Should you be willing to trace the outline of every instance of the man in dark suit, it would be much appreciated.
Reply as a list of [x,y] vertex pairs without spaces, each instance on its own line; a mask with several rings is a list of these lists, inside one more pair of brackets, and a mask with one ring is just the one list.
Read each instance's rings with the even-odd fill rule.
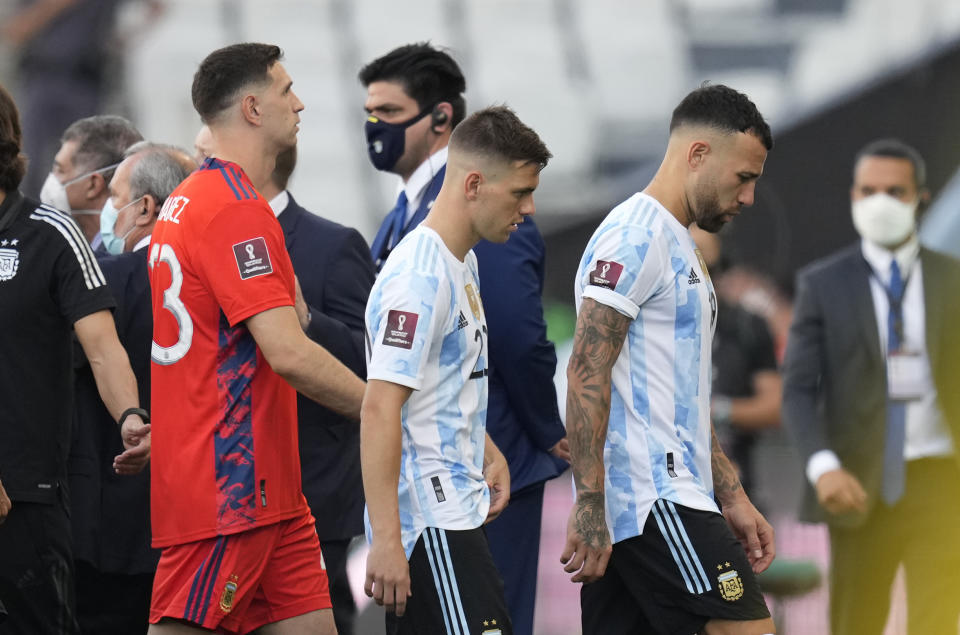
[[[480,292],[488,324],[490,363],[487,432],[508,461],[511,477],[511,496],[508,508],[485,528],[494,560],[504,580],[506,597],[516,635],[532,634],[544,483],[564,471],[570,456],[566,433],[558,413],[556,392],[553,381],[557,355],[547,338],[541,299],[544,271],[544,242],[531,218],[527,217],[505,245],[481,241],[474,249],[479,264]],[[385,218],[370,249],[378,270],[399,240],[425,218],[442,184],[446,169],[447,149],[452,129],[465,118],[465,80],[456,62],[446,53],[425,43],[404,45],[367,64],[358,75],[366,90],[368,154],[375,168],[400,175],[403,184],[396,206]]]
[[887,617],[891,584],[900,563],[906,571],[909,633],[956,633],[960,610],[960,541],[956,541],[960,517],[960,469],[957,462],[960,439],[960,397],[956,388],[960,338],[956,326],[960,313],[960,262],[919,246],[916,230],[917,212],[927,200],[923,160],[914,149],[896,140],[880,140],[866,146],[857,156],[851,193],[853,220],[862,242],[805,268],[798,276],[798,292],[785,360],[783,419],[797,441],[809,483],[803,510],[804,520],[829,522],[832,554],[831,593],[831,624],[834,635],[881,633]]
[[[75,417],[70,459],[71,519],[77,579],[77,609],[81,632],[93,635],[130,635],[146,632],[153,576],[160,553],[151,549],[149,469],[131,477],[114,474],[110,459],[121,450],[114,421],[101,402],[91,368],[83,356],[76,374]],[[139,387],[140,403],[150,404],[150,357],[153,328],[146,248],[164,201],[175,188],[197,166],[184,151],[142,141],[128,149],[109,184],[109,201],[119,213],[113,231],[123,242],[123,254],[98,256],[100,267],[117,303],[114,318],[121,343],[126,350]]]
[[[284,232],[285,242],[298,280],[297,313],[304,331],[359,376],[365,377],[364,311],[375,274],[367,244],[359,232],[315,215],[301,207],[285,189],[296,164],[296,147],[279,154],[270,185],[260,192],[270,203]],[[363,496],[359,449],[359,425],[303,396],[298,394],[299,440],[303,491],[313,513],[330,584],[331,597],[338,634],[352,634],[356,609],[346,572],[347,550],[350,540],[363,532]]]

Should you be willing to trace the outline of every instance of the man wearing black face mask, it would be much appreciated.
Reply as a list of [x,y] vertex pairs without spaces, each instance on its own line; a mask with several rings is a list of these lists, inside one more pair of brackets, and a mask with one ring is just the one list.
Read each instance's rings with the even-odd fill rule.
[[403,185],[396,204],[381,226],[372,245],[371,251],[378,272],[389,253],[404,236],[424,219],[439,192],[446,171],[447,147],[453,128],[465,117],[465,79],[452,58],[426,44],[415,44],[398,48],[364,67],[358,76],[368,92],[365,108],[369,114],[365,126],[370,160],[377,169],[394,173],[401,177]]
[[[518,635],[532,633],[544,483],[564,471],[569,455],[566,433],[558,414],[553,378],[556,362],[554,347],[547,339],[541,299],[544,268],[544,242],[531,218],[527,217],[504,245],[481,241],[474,249],[479,265],[481,296],[489,332],[489,399],[486,429],[507,460],[511,475],[510,506],[495,520],[485,526],[493,558],[502,576],[514,631]],[[403,181],[397,204],[382,224],[370,249],[378,271],[399,241],[425,218],[441,188],[446,170],[447,146],[452,130],[464,119],[466,108],[464,98],[465,80],[455,61],[448,54],[426,43],[404,45],[369,63],[358,75],[367,92],[365,108],[369,114],[366,124],[369,156],[375,168],[397,174]]]

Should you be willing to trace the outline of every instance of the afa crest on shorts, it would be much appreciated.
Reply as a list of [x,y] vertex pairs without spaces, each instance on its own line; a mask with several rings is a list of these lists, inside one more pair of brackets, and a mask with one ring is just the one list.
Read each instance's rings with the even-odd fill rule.
[[732,569],[723,573],[718,576],[718,584],[720,593],[724,600],[731,601],[735,601],[741,598],[744,593],[743,581],[736,570]]
[[238,577],[233,574],[225,584],[219,603],[220,609],[225,613],[231,612],[235,596],[238,586]]
[[491,620],[483,620],[484,629],[481,633],[481,635],[502,635],[502,630],[497,626],[497,622],[496,618]]
[[17,249],[9,248],[0,248],[0,281],[6,281],[12,279],[17,273],[19,265],[19,253]]

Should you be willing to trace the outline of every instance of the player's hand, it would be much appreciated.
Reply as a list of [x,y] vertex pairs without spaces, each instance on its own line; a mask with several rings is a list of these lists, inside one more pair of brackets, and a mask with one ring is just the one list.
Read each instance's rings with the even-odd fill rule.
[[866,513],[867,494],[856,477],[842,467],[829,471],[820,476],[816,484],[816,491],[818,500],[821,506],[832,514],[841,514],[849,512]]
[[564,437],[557,442],[549,451],[554,456],[568,463],[569,464],[571,460],[570,448],[568,438]]
[[565,566],[563,571],[576,574],[571,577],[571,581],[588,583],[598,580],[604,575],[612,550],[609,532],[606,524],[603,493],[579,493],[572,509],[568,520],[566,544],[560,559]]
[[301,327],[305,332],[310,325],[311,319],[309,308],[303,296],[302,289],[298,277],[295,276],[295,310]]
[[149,461],[151,447],[150,424],[145,424],[138,415],[128,415],[121,425],[121,436],[125,451],[114,458],[113,467],[117,474],[136,474],[143,470]]
[[490,493],[490,505],[485,523],[492,521],[506,508],[510,497],[510,477],[509,468],[504,455],[490,442],[485,449],[483,474]]
[[4,522],[12,507],[12,503],[5,490],[1,481],[0,484],[0,525]]
[[733,534],[743,546],[754,573],[759,574],[768,568],[775,556],[774,530],[769,523],[744,494],[733,503],[724,505],[722,513]]
[[367,596],[372,597],[377,604],[383,606],[387,612],[395,612],[398,617],[405,613],[407,598],[411,596],[409,566],[405,553],[399,541],[379,541],[374,538],[367,559],[367,568],[364,589]]

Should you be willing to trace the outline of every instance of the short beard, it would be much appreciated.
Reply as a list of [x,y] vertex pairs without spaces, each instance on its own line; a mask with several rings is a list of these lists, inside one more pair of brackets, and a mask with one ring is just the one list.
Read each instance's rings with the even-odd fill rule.
[[694,219],[698,226],[705,231],[712,233],[716,233],[720,231],[725,224],[722,218],[724,214],[720,207],[718,198],[716,192],[708,192],[707,187],[700,187],[695,193],[694,203],[692,211]]

